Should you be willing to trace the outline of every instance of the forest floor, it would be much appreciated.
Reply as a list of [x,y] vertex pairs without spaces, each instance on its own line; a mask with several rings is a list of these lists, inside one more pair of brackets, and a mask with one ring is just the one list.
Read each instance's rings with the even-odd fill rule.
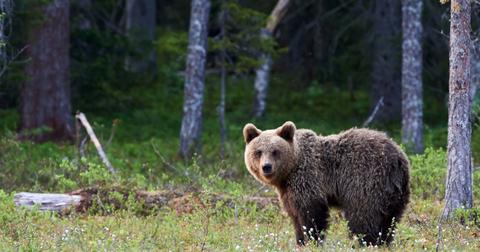
[[[250,99],[242,92],[250,86],[232,84],[227,121],[228,140],[226,144],[226,160],[219,160],[219,141],[215,99],[206,99],[202,154],[187,162],[176,157],[181,114],[181,102],[153,95],[151,100],[157,102],[171,102],[175,105],[153,103],[141,109],[106,116],[85,112],[114,166],[120,173],[113,177],[98,158],[95,148],[90,144],[86,145],[83,158],[74,144],[37,144],[16,141],[14,129],[18,128],[19,114],[14,110],[0,110],[0,213],[0,251],[186,251],[291,251],[297,249],[292,225],[275,200],[263,206],[242,200],[244,196],[276,197],[270,188],[261,187],[246,171],[243,159],[244,144],[241,135],[242,126],[249,121]],[[421,155],[410,155],[411,166],[411,201],[396,231],[394,241],[389,248],[384,247],[374,248],[359,247],[357,240],[349,238],[347,224],[337,209],[330,213],[330,224],[322,251],[346,251],[355,248],[362,250],[403,251],[436,250],[438,238],[438,220],[442,210],[446,169],[446,116],[440,117],[436,113],[426,112],[425,139],[426,151]],[[197,188],[193,198],[179,196],[181,200],[147,212],[142,211],[142,205],[127,198],[123,208],[117,209],[109,204],[97,204],[91,211],[60,216],[56,214],[16,208],[13,202],[14,192],[68,192],[87,187],[119,185],[125,188],[150,191],[171,190],[188,187]],[[287,120],[293,120],[299,128],[310,128],[325,135],[362,125],[368,110],[368,94],[358,93],[357,102],[352,102],[345,92],[312,92],[308,101],[315,101],[307,105],[304,93],[293,93],[288,96],[276,95],[275,103],[271,103],[268,119],[254,122],[262,129],[277,127]],[[480,168],[474,169],[474,209],[459,211],[452,222],[441,225],[440,249],[462,251],[480,251]],[[474,159],[480,161],[480,128],[477,124],[474,128],[472,144]],[[398,141],[400,136],[398,126],[379,127]],[[317,247],[310,243],[303,251],[318,251]],[[227,195],[230,200],[218,200],[215,195]],[[112,199],[120,196],[114,193]]]
[[[265,207],[233,201],[227,204],[219,200],[213,205],[207,204],[211,195],[205,191],[199,195],[202,202],[190,201],[181,205],[182,209],[167,206],[147,215],[139,215],[134,206],[128,209],[92,214],[72,214],[65,216],[49,213],[15,208],[11,197],[3,193],[0,200],[0,250],[5,251],[38,251],[42,250],[57,251],[220,251],[291,251],[296,249],[293,229],[287,216],[280,211],[278,204],[274,203]],[[322,249],[328,251],[344,251],[356,248],[361,250],[404,251],[435,250],[438,239],[438,219],[443,207],[441,201],[413,197],[407,210],[395,233],[395,239],[390,248],[382,247],[359,247],[357,240],[349,238],[347,224],[338,210],[331,211],[330,226],[326,233],[327,237]],[[468,219],[461,225],[459,221],[442,223],[441,248],[450,251],[480,251],[480,217],[477,211],[474,218]],[[310,243],[303,251],[315,251],[319,249]],[[192,205],[185,211],[186,204]]]
[[[108,188],[122,187],[135,193],[138,187],[142,190],[174,192],[157,208],[148,208],[123,192],[107,190],[93,203],[87,212],[62,215],[15,207],[13,199],[15,190],[8,192],[0,191],[0,251],[7,251],[176,251],[290,251],[297,250],[293,228],[288,217],[282,212],[271,188],[261,186],[248,174],[232,176],[227,170],[235,168],[236,164],[215,164],[212,168],[198,161],[182,168],[177,163],[173,164],[184,173],[183,181],[176,175],[177,180],[167,179],[162,187],[153,187],[151,183],[155,178],[146,179],[138,174],[124,175],[120,178],[112,178],[102,165],[82,161],[80,167],[87,166],[85,171],[75,174],[72,170],[78,168],[73,159],[69,161],[64,158],[51,165],[46,160],[33,162],[43,164],[46,170],[55,168],[50,175],[51,182],[40,176],[35,179],[49,185],[43,189],[39,184],[16,190],[68,192],[72,188],[95,184]],[[424,155],[411,155],[411,201],[395,233],[395,238],[390,247],[359,247],[357,240],[349,238],[347,224],[337,209],[330,212],[330,224],[322,250],[331,251],[370,250],[418,251],[423,250],[434,251],[439,240],[440,248],[450,251],[480,251],[480,208],[458,211],[453,221],[441,225],[441,233],[439,237],[439,217],[443,208],[443,198],[446,161],[444,150],[428,148]],[[3,155],[8,157],[8,150],[23,159],[19,154],[33,146],[56,150],[57,146],[31,145],[14,141],[6,144],[24,148],[22,152],[10,146],[14,151],[4,147]],[[474,183],[475,207],[479,204],[480,184]],[[317,247],[310,243],[301,251],[318,251]],[[244,199],[258,197],[266,199],[261,204]],[[474,180],[479,181],[480,170],[474,170]],[[79,182],[73,183],[72,178],[77,178]],[[142,185],[144,180],[151,181]]]

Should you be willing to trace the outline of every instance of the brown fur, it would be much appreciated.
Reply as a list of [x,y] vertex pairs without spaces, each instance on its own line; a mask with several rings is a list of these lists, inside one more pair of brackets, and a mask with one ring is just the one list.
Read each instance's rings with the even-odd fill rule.
[[[389,138],[384,133],[367,129],[351,129],[336,135],[319,136],[311,130],[301,129],[297,130],[293,122],[287,122],[276,130],[259,131],[253,124],[247,124],[243,131],[246,143],[245,162],[250,173],[261,182],[275,187],[284,209],[292,220],[295,230],[297,243],[303,246],[305,238],[323,242],[324,231],[327,227],[328,212],[330,207],[338,207],[343,211],[351,233],[363,238],[362,243],[370,245],[390,243],[395,224],[401,217],[404,210],[409,201],[409,162],[403,151]],[[271,171],[267,170],[267,175],[262,168],[266,164],[271,164]]]

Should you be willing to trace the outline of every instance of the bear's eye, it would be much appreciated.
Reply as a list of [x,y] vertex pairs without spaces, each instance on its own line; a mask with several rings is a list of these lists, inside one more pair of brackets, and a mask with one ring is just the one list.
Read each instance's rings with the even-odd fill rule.
[[273,156],[277,156],[281,153],[277,150],[274,150],[272,153]]
[[259,158],[260,156],[261,158],[262,152],[261,150],[260,150],[256,150],[254,153],[255,157]]

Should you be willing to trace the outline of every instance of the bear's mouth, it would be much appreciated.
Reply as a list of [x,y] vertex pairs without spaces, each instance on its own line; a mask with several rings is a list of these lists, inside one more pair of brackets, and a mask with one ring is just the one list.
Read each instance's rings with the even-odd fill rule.
[[268,173],[263,173],[263,176],[268,179],[271,179],[274,175],[274,173],[272,172]]
[[268,171],[263,170],[263,172],[262,172],[264,177],[268,179],[272,178],[274,175],[274,171],[272,170],[266,170]]

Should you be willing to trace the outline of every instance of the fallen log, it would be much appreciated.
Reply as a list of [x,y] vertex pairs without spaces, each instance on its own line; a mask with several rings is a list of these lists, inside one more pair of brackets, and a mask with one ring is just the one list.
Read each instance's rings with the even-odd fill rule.
[[203,194],[197,191],[166,190],[160,191],[133,191],[117,187],[109,188],[89,187],[70,192],[65,194],[35,193],[23,192],[15,194],[14,198],[14,202],[17,207],[25,207],[29,209],[36,208],[41,211],[51,211],[63,214],[68,214],[72,212],[83,213],[92,211],[107,214],[112,210],[130,209],[132,201],[137,204],[135,210],[138,214],[147,215],[155,212],[162,207],[169,207],[175,210],[179,214],[191,213],[196,209],[210,206],[214,206],[221,201],[228,207],[235,207],[235,204],[241,203],[246,204],[255,204],[258,208],[262,209],[272,205],[278,207],[278,199],[274,197],[250,196],[246,196],[236,199],[228,195],[222,194]]
[[45,193],[46,194],[38,193],[33,193],[24,192],[18,193],[14,196],[14,201],[16,206],[23,206],[30,209],[37,207],[41,211],[49,211],[60,212],[64,211],[73,206],[80,204],[82,197],[78,195],[59,194],[55,194]]

